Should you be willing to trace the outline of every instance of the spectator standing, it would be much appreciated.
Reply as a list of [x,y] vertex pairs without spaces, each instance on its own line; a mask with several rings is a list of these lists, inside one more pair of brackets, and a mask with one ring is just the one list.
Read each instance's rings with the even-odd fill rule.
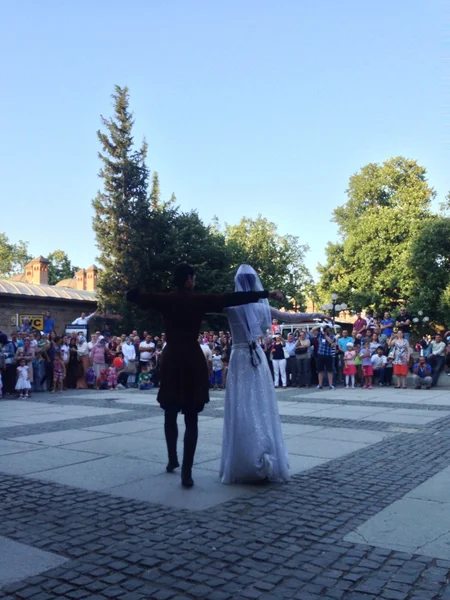
[[356,312],[356,319],[353,325],[353,336],[355,339],[357,335],[361,335],[361,337],[365,336],[367,329],[367,320],[362,317],[361,315],[361,311]]
[[280,327],[277,319],[273,319],[271,329],[272,327],[272,333],[274,336],[281,333],[281,329]]
[[354,344],[351,342],[347,342],[346,349],[344,356],[344,364],[343,373],[345,376],[345,381],[346,389],[350,388],[355,389],[355,376],[357,372],[355,362],[356,352],[354,349]]
[[22,360],[26,360],[24,364],[27,366],[27,379],[30,384],[29,389],[33,386],[33,363],[35,356],[35,351],[31,344],[31,340],[29,336],[26,336],[24,340],[24,345],[17,348],[16,355],[16,364],[20,364]]
[[287,341],[285,343],[285,347],[289,355],[286,366],[287,374],[287,385],[293,387],[297,386],[297,364],[295,351],[296,345],[296,341],[293,333],[289,333]]
[[94,312],[88,315],[87,316],[85,312],[82,312],[80,317],[75,319],[72,323],[72,325],[77,325],[82,326],[88,325],[89,321],[97,314],[97,311]]
[[79,362],[77,372],[77,376],[76,389],[88,389],[85,376],[88,369],[90,365],[89,354],[89,350],[87,341],[84,335],[80,334],[78,337],[77,346],[78,360]]
[[372,389],[372,385],[373,371],[371,358],[370,343],[369,341],[365,341],[363,347],[360,352],[361,361],[364,381],[363,389]]
[[344,358],[348,343],[354,344],[354,340],[352,336],[349,336],[348,332],[345,328],[342,333],[337,342],[336,351],[337,349],[338,365],[339,373],[344,375],[344,366],[345,368]]
[[[403,338],[409,342],[410,338],[411,325],[412,319],[410,314],[406,312],[406,307],[400,308],[400,313],[396,320],[396,327],[403,332]],[[395,360],[394,363],[395,365]]]
[[426,358],[423,356],[419,356],[418,360],[415,364],[413,368],[413,381],[416,389],[421,389],[421,385],[425,385],[426,389],[431,389],[433,382],[432,373],[432,369],[430,365],[426,362]]
[[[97,383],[103,370],[106,370],[105,342],[105,338],[103,336],[99,336],[98,340],[93,347],[90,353],[90,357],[95,374]],[[97,387],[98,390],[98,384]]]
[[75,389],[77,386],[77,382],[79,366],[79,363],[77,347],[77,341],[72,337],[69,342],[69,355],[66,372],[66,382],[67,388],[71,389]]
[[406,382],[406,377],[408,373],[408,368],[410,356],[410,349],[409,342],[404,337],[403,330],[399,329],[398,333],[391,338],[390,344],[393,354],[393,372],[397,379],[396,389],[407,389]]
[[15,388],[20,395],[20,399],[28,398],[28,393],[31,386],[29,379],[29,368],[24,357],[21,357],[19,361],[19,365],[17,368],[17,380]]
[[324,371],[327,370],[328,381],[330,390],[334,390],[333,379],[333,364],[335,356],[335,337],[331,332],[331,327],[327,325],[322,328],[313,328],[313,331],[317,331],[317,338],[318,344],[316,360],[318,379],[317,389],[322,389],[323,385]]
[[43,333],[48,335],[49,334],[54,331],[55,320],[54,319],[51,315],[50,311],[46,311],[44,315],[43,324]]
[[379,386],[383,386],[385,382],[385,370],[387,361],[387,357],[383,353],[383,348],[379,345],[376,352],[371,358],[374,378],[374,381],[377,377]]
[[139,347],[140,357],[140,362],[141,368],[145,366],[149,367],[149,363],[154,353],[155,345],[152,340],[152,336],[148,334],[145,339],[141,342]]
[[285,343],[281,335],[277,335],[272,346],[271,350],[274,375],[274,384],[275,388],[279,388],[279,380],[281,376],[282,388],[286,388],[287,384],[286,367],[286,359],[284,353]]
[[311,382],[311,352],[310,354],[311,343],[304,330],[299,332],[299,336],[296,342],[295,353],[297,364],[297,387],[309,387]]
[[208,343],[209,342],[203,342],[205,338],[200,335],[198,339],[199,344],[202,351],[205,357],[208,369],[208,377],[211,378],[212,372],[212,352]]
[[384,318],[381,322],[380,327],[381,333],[385,335],[386,336],[386,340],[390,339],[394,331],[395,322],[390,313],[390,312],[386,311],[384,314]]
[[211,384],[215,390],[222,388],[222,375],[223,365],[220,346],[216,346],[213,351],[212,362],[212,371]]
[[446,345],[442,338],[440,334],[436,334],[435,338],[430,344],[430,352],[428,356],[428,360],[431,365],[433,370],[432,383],[433,386],[436,386],[441,372],[445,364],[446,349]]

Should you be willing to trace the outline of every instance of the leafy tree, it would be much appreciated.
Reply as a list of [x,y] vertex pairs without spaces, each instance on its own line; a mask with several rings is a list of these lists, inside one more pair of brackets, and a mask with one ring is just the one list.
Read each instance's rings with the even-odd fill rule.
[[67,254],[62,250],[55,250],[46,257],[49,262],[48,269],[48,276],[49,284],[53,285],[64,279],[72,278],[78,269],[78,267],[73,266]]
[[5,233],[0,233],[0,277],[8,278],[17,273],[23,272],[25,266],[32,258],[28,251],[28,243],[20,240],[15,244],[9,241],[9,240]]
[[149,172],[146,163],[147,146],[143,144],[137,151],[134,146],[132,132],[133,120],[129,107],[129,89],[116,86],[113,96],[114,116],[109,119],[101,118],[106,132],[97,132],[102,146],[100,176],[103,181],[103,190],[99,191],[93,203],[95,214],[93,223],[100,252],[99,261],[103,268],[99,281],[99,293],[103,307],[120,313],[123,317],[121,325],[125,331],[135,327],[161,331],[161,316],[151,311],[143,311],[124,302],[125,291],[134,287],[156,291],[167,291],[171,286],[171,274],[175,266],[182,261],[191,262],[198,270],[198,291],[222,291],[230,286],[230,259],[223,235],[204,225],[196,212],[180,213],[174,193],[168,202],[162,201],[158,174],[153,172],[151,190],[148,194]]
[[431,217],[430,204],[435,193],[426,181],[426,170],[413,160],[397,157],[388,160],[381,164],[368,164],[350,178],[349,187],[347,191],[348,201],[342,206],[335,209],[333,220],[337,223],[340,241],[326,247],[327,261],[318,267],[320,278],[318,289],[322,299],[327,298],[332,290],[339,294],[340,301],[344,301],[353,308],[358,308],[352,302],[357,298],[365,297],[370,306],[377,309],[391,307],[403,301],[407,302],[412,298],[414,281],[411,260],[411,244],[420,231],[424,221]]
[[450,323],[446,300],[447,296],[443,296],[450,284],[450,218],[433,217],[423,222],[420,230],[411,245],[412,288],[411,299],[411,307],[423,311],[433,320]]
[[148,266],[142,251],[147,239],[149,220],[148,180],[149,172],[145,163],[147,152],[147,147],[145,141],[136,151],[131,130],[135,122],[129,109],[129,90],[125,87],[115,86],[115,91],[113,95],[114,117],[107,119],[102,116],[102,122],[106,132],[98,131],[97,135],[102,147],[99,157],[103,161],[99,175],[103,182],[103,190],[98,192],[92,203],[95,213],[93,220],[93,226],[100,251],[99,260],[103,270],[99,278],[99,290],[103,304],[119,309],[125,309],[123,298],[126,290],[138,284],[140,273]]
[[[231,253],[231,265],[234,271],[241,263],[249,263],[261,276],[264,286],[271,289],[280,289],[296,306],[304,307],[307,293],[312,289],[312,278],[304,263],[304,257],[309,248],[305,245],[300,244],[298,237],[290,235],[283,236],[278,233],[277,226],[260,215],[255,219],[243,217],[237,225],[225,225],[225,232],[226,244]],[[287,301],[285,305],[292,308]],[[214,226],[217,227],[217,221]]]

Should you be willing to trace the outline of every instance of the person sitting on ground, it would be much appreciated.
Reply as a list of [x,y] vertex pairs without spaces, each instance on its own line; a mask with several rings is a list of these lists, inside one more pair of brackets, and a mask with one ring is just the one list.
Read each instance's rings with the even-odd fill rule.
[[432,383],[433,382],[432,375],[432,369],[430,365],[426,362],[426,358],[423,356],[419,356],[418,360],[415,364],[413,368],[413,381],[416,389],[421,389],[421,385],[425,385],[426,389],[431,389]]
[[379,345],[376,350],[376,353],[372,355],[371,359],[374,379],[377,378],[379,386],[383,386],[385,382],[385,369],[387,362],[387,357],[383,353],[383,348]]
[[138,389],[141,390],[150,390],[153,386],[153,384],[151,380],[152,376],[149,370],[148,366],[143,366],[139,375],[138,380]]
[[106,368],[102,369],[99,376],[96,381],[97,389],[102,390],[107,390],[108,388],[108,376]]

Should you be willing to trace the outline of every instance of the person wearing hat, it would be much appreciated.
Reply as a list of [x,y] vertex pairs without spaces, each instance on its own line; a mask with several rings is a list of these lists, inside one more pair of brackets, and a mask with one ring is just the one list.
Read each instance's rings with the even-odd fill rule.
[[357,372],[355,363],[356,351],[352,348],[354,348],[354,344],[352,342],[348,342],[346,346],[346,350],[344,354],[344,367],[343,372],[345,376],[346,389],[350,388],[355,389],[355,376]]

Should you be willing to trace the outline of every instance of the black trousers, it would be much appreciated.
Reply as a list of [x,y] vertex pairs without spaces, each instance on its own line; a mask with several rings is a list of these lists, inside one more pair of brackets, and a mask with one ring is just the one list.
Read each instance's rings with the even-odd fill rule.
[[[185,411],[184,418],[186,427],[184,439],[184,445],[182,469],[185,471],[192,469],[197,442],[198,436],[198,411]],[[165,409],[165,415],[164,428],[168,453],[169,462],[173,463],[177,463],[177,451],[178,429],[177,421],[178,409],[169,409]]]
[[16,376],[16,365],[7,364],[4,371],[3,376],[3,393],[13,394],[15,392]]
[[287,386],[294,386],[298,385],[298,377],[297,364],[297,360],[295,356],[290,356],[287,360]]

